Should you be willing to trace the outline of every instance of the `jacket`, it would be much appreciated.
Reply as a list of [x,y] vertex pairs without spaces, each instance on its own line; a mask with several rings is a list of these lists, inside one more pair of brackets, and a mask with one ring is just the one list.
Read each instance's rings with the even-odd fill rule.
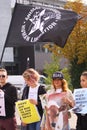
[[15,116],[15,103],[17,100],[17,92],[16,87],[15,87],[11,84],[10,83],[6,83],[3,87],[0,87],[0,89],[4,91],[5,107],[6,116],[0,116],[0,119],[6,119],[11,118]]
[[[45,87],[41,85],[40,85],[38,89],[38,105],[36,105],[38,111],[42,119],[43,111],[43,110],[41,102],[39,95],[45,94],[46,92]],[[30,86],[26,86],[23,91],[22,100],[24,99],[28,99],[29,87]]]

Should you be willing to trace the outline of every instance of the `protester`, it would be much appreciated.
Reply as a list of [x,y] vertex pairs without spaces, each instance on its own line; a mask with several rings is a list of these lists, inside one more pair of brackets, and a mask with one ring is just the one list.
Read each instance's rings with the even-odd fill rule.
[[[17,92],[16,88],[12,85],[13,84],[7,83],[7,73],[6,69],[2,68],[0,70],[0,100],[2,100],[2,103],[0,103],[0,130],[16,130],[16,127],[17,123],[16,125],[15,110],[15,103],[17,100]],[[3,97],[3,101],[1,95],[5,95]],[[1,116],[1,112],[2,110],[3,114]]]
[[[77,118],[76,130],[87,130],[87,114],[82,114],[78,113],[78,115],[76,112]],[[81,74],[80,79],[80,84],[82,88],[87,88],[87,71],[85,71]]]
[[[29,99],[30,103],[34,104],[35,106],[36,104],[36,107],[41,118],[42,118],[43,112],[43,110],[41,102],[39,95],[45,94],[46,93],[45,86],[43,86],[38,83],[40,76],[38,72],[34,69],[32,68],[28,68],[30,69],[26,69],[23,74],[23,77],[25,81],[26,85],[26,86],[23,91],[22,100],[25,99]],[[22,128],[20,129],[25,130],[40,130],[40,126],[41,120],[40,121],[28,124],[24,124],[22,121]]]
[[[62,72],[57,72],[59,71],[55,72],[52,76],[52,84],[53,88],[48,91],[46,97],[47,98],[48,96],[53,94],[53,96],[51,96],[51,100],[49,101],[47,105],[49,107],[47,108],[48,107],[44,108],[47,110],[45,111],[46,117],[44,114],[43,116],[41,124],[41,130],[61,130],[59,129],[64,130],[69,130],[69,126],[68,117],[69,119],[68,115],[68,111],[69,107],[73,107],[75,103],[74,102],[73,96],[71,91],[69,90],[66,80],[65,81],[64,76]],[[61,101],[64,101],[62,102],[66,105],[64,106],[65,105],[61,106],[58,106],[58,102],[55,102],[56,99],[57,101],[60,99],[57,100],[58,97],[55,95],[60,94],[62,95],[63,92],[67,95],[63,97]],[[63,107],[66,107],[67,112],[65,118],[66,119],[63,119],[63,115],[62,112],[65,108]],[[66,120],[67,120],[67,125],[65,126],[64,122],[61,121]],[[61,120],[58,122],[56,122],[60,119],[58,119],[61,114]],[[55,97],[55,101],[54,99]],[[52,121],[53,119],[53,123]],[[47,121],[47,125],[46,123]],[[65,111],[64,112],[65,114]]]

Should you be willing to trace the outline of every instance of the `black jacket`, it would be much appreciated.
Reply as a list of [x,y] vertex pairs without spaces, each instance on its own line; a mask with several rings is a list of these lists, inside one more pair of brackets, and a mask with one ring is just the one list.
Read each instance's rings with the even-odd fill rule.
[[[38,105],[36,105],[36,106],[41,117],[42,117],[43,113],[43,111],[41,101],[39,95],[45,94],[46,93],[45,86],[40,85],[38,89]],[[30,86],[26,86],[23,91],[22,100],[24,99],[28,99],[29,87]]]
[[1,89],[4,91],[5,103],[5,108],[6,116],[4,117],[5,116],[0,116],[0,119],[5,119],[14,117],[15,111],[15,103],[17,100],[17,92],[16,87],[15,87],[11,84],[10,83],[6,83],[3,87],[0,88]]

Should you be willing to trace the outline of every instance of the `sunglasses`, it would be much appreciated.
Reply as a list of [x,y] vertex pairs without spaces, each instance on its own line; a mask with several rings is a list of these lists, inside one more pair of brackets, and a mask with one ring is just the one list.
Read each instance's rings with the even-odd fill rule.
[[0,78],[5,78],[5,75],[0,75]]

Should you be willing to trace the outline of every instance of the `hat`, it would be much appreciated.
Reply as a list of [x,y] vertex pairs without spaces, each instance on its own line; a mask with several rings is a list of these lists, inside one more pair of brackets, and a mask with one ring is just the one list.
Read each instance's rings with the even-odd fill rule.
[[52,79],[56,79],[56,78],[60,79],[64,79],[63,73],[58,71],[56,72],[52,75]]

